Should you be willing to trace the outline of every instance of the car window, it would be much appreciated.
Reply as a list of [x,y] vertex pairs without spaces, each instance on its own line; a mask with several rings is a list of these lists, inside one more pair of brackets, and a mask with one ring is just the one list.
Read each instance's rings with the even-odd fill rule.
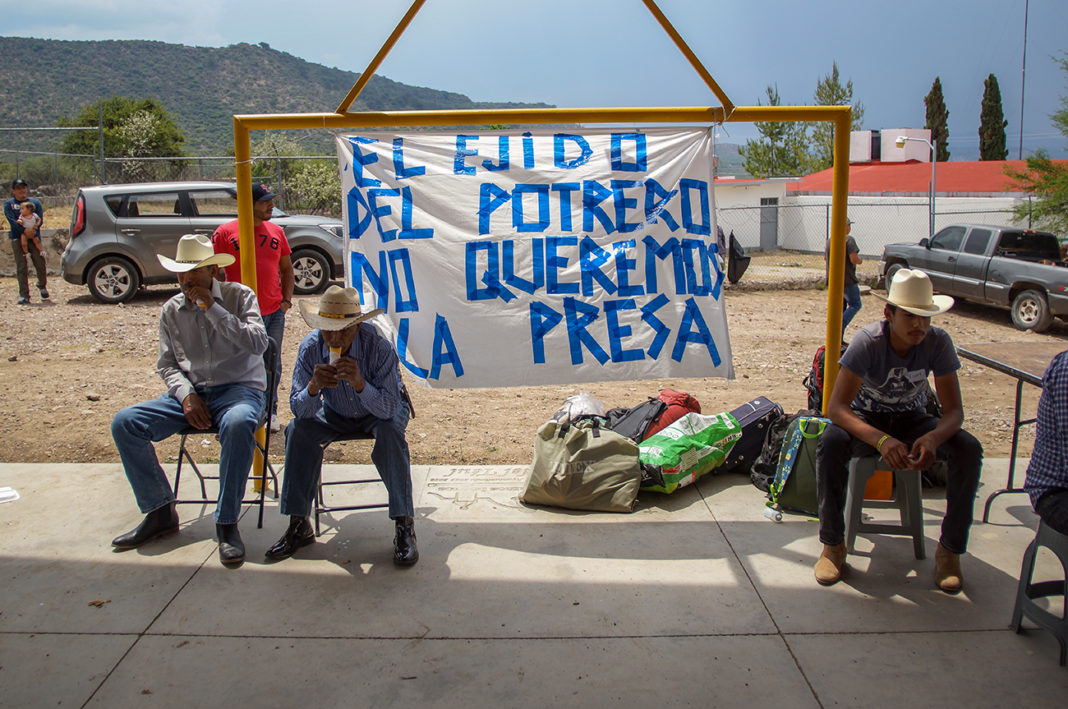
[[984,254],[986,250],[993,232],[987,229],[973,229],[969,235],[964,247],[964,252],[970,254]]
[[111,195],[106,197],[105,198],[105,202],[113,215],[118,216],[124,199],[124,195]]
[[195,215],[202,216],[226,217],[235,218],[237,214],[237,207],[236,196],[227,190],[206,190],[202,191],[190,191],[189,196],[192,203]]
[[129,195],[126,207],[126,217],[172,217],[181,214],[181,205],[178,192],[170,192],[166,193],[138,194]]
[[955,251],[959,250],[966,228],[961,226],[951,226],[945,228],[936,234],[931,242],[931,247],[934,248]]

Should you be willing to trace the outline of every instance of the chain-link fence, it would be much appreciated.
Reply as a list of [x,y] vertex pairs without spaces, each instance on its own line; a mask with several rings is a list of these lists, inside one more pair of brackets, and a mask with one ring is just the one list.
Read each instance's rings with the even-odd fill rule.
[[[145,158],[107,158],[102,161],[92,156],[2,149],[0,153],[0,175],[23,178],[33,186],[33,195],[43,201],[45,208],[71,203],[79,187],[88,185],[169,181],[200,180],[233,182],[235,178],[234,158],[229,156]],[[252,160],[252,180],[269,184],[272,190],[280,194],[277,206],[288,211],[341,217],[340,181],[337,171],[337,158],[331,155],[303,156],[254,156]]]

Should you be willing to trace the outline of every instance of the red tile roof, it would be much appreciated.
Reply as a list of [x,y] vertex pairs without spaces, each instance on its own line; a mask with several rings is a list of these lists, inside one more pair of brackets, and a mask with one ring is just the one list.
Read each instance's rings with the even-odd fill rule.
[[[1025,161],[975,161],[939,162],[936,169],[937,194],[951,196],[984,196],[1020,193],[1012,188],[1013,182],[1003,171],[1006,165],[1018,170],[1025,166]],[[875,162],[851,164],[849,182],[849,194],[908,195],[927,196],[932,171],[930,162],[909,161],[902,163]],[[787,193],[802,194],[829,194],[832,188],[833,170],[829,169],[802,177],[799,181],[787,183]],[[1057,160],[1053,162],[1068,164],[1068,160]]]

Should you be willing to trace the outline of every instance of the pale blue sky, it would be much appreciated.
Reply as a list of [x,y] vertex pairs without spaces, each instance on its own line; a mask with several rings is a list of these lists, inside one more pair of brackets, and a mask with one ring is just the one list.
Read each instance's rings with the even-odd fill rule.
[[[736,105],[756,105],[768,84],[776,83],[784,104],[811,102],[816,83],[837,59],[841,75],[854,82],[854,97],[865,105],[864,128],[923,128],[925,98],[935,77],[940,75],[949,112],[951,159],[975,159],[983,82],[990,72],[997,76],[1002,94],[1011,159],[1019,147],[1025,0],[906,0],[878,3],[861,0],[754,0],[727,2],[708,0],[660,0],[659,5]],[[378,72],[400,82],[459,92],[481,101],[542,101],[562,106],[708,105],[716,101],[639,0],[429,0]],[[240,1],[200,0],[166,3],[141,0],[37,0],[17,11],[4,10],[3,34],[60,39],[149,39],[203,46],[261,42],[307,60],[352,71],[363,70],[411,3],[406,0]],[[1043,146],[1056,157],[1068,157],[1068,140],[1052,127],[1048,116],[1068,93],[1068,77],[1051,58],[1068,50],[1068,1],[1029,0],[1023,136],[1024,153]],[[728,124],[722,141],[740,143],[756,135],[752,124]]]

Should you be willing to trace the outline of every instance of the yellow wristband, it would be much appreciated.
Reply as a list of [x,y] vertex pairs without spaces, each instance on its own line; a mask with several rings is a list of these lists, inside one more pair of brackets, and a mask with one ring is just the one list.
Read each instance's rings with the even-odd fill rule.
[[881,448],[885,441],[891,437],[890,435],[886,434],[881,437],[875,446],[878,452],[881,454]]

